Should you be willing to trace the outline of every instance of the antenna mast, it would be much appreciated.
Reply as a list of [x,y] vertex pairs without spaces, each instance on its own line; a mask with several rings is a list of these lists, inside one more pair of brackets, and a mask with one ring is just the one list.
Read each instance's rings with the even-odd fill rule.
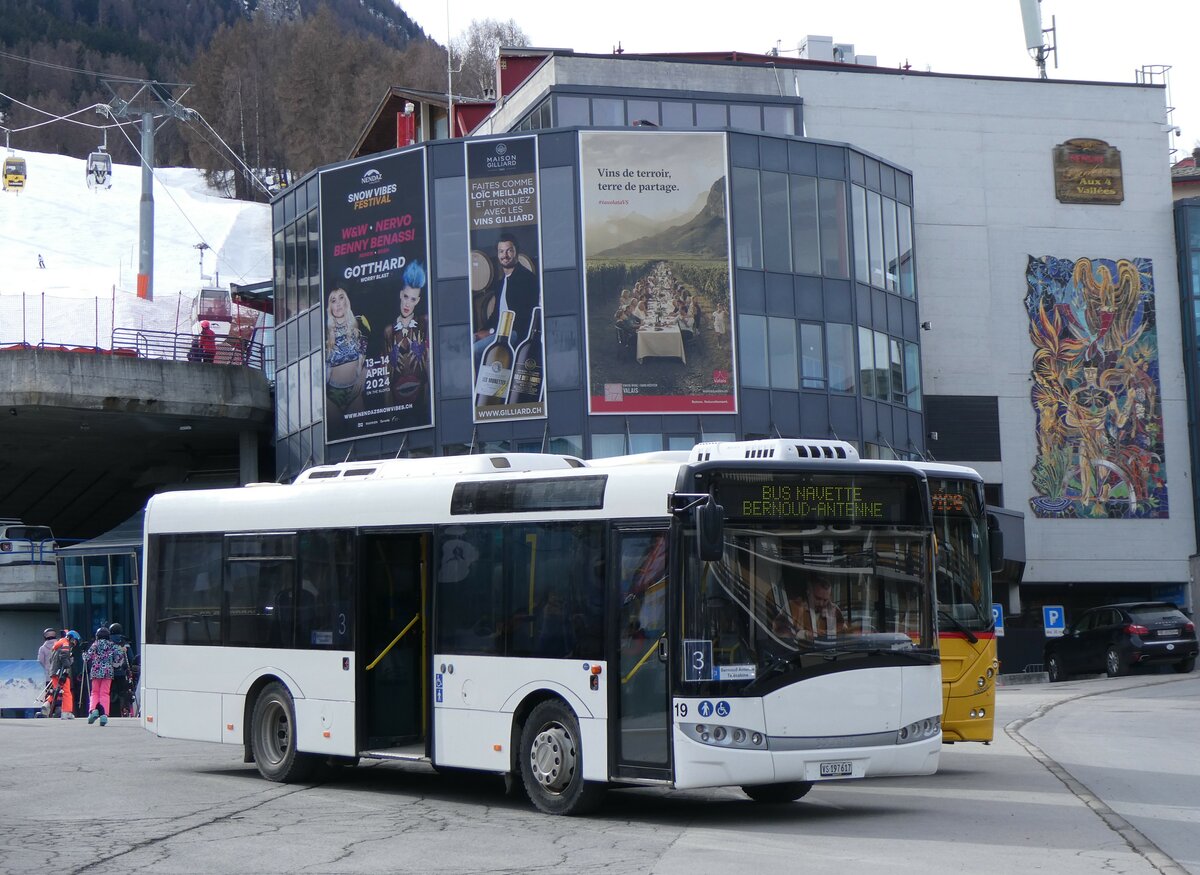
[[[1041,0],[1019,0],[1027,48],[1034,59],[1039,71],[1039,78],[1047,80],[1046,65],[1047,56],[1053,52],[1055,66],[1057,70],[1056,20],[1053,15],[1051,28],[1043,28],[1040,9]],[[1051,35],[1049,45],[1045,37],[1046,33]]]

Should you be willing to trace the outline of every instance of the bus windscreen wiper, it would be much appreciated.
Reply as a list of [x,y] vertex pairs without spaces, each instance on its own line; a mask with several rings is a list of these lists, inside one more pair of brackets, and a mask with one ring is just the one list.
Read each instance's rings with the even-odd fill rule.
[[956,619],[953,615],[946,611],[939,609],[938,616],[946,620],[958,630],[962,632],[971,644],[975,644],[978,640],[977,636],[960,621]]

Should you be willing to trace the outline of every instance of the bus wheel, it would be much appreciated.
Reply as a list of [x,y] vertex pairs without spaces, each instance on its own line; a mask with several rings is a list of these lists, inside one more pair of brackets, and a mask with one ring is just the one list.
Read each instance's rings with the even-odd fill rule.
[[580,815],[595,810],[603,799],[605,784],[584,781],[582,775],[582,754],[578,722],[569,708],[559,700],[547,700],[534,708],[522,728],[519,754],[521,773],[527,794],[536,808],[545,813],[560,815]]
[[311,755],[299,753],[295,747],[296,726],[294,704],[290,694],[282,684],[275,682],[265,687],[255,703],[251,723],[251,745],[257,767],[261,774],[269,780],[284,783],[302,781],[308,778],[316,764],[316,758]]
[[812,788],[812,782],[786,782],[777,784],[745,786],[741,788],[746,795],[755,802],[767,804],[777,804],[793,802],[805,796]]

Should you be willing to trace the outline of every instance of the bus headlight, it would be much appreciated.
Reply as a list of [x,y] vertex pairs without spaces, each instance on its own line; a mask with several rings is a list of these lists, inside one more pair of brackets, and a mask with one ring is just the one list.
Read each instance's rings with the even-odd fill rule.
[[688,737],[703,744],[732,748],[751,750],[763,750],[767,748],[767,739],[763,733],[740,727],[731,727],[722,725],[696,724],[681,723],[677,725]]
[[940,732],[940,715],[916,721],[898,729],[896,736],[896,744],[904,744],[920,741],[937,736]]

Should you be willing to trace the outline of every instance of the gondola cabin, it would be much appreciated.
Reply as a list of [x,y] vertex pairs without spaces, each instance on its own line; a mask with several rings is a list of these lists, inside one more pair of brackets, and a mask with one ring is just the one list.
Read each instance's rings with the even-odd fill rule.
[[18,192],[24,188],[26,180],[26,162],[24,158],[17,157],[10,155],[5,158],[3,164],[3,190],[8,191],[14,191]]
[[86,166],[86,179],[89,189],[109,189],[112,185],[112,160],[110,155],[102,150],[89,154]]

